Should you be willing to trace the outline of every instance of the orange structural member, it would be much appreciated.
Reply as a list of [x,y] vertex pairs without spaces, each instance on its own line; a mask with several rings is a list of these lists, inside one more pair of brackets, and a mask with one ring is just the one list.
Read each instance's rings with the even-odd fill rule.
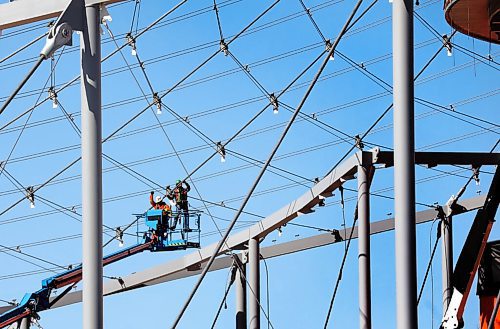
[[[496,301],[496,296],[480,296],[480,329],[488,329],[489,322],[492,316],[492,315]],[[493,328],[496,329],[500,329],[500,312],[497,312]]]
[[494,323],[493,328],[500,329],[500,312],[493,314],[500,287],[500,240],[488,242],[485,249],[478,272],[478,277],[477,294],[479,295],[480,303],[480,316],[479,321],[480,325],[480,329],[487,329],[491,318],[494,317]]

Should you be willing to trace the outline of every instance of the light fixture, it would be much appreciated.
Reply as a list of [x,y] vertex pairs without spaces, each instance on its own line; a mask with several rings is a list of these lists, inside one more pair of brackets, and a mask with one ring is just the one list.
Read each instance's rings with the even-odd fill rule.
[[217,147],[217,154],[218,152],[221,157],[221,160],[220,160],[223,164],[226,160],[226,153],[224,145],[219,141],[216,145]]
[[282,231],[282,227],[280,227],[282,226],[278,227],[278,236],[281,237],[283,233]]
[[279,105],[277,97],[273,94],[275,93],[271,93],[270,96],[270,102],[273,107],[273,112],[274,114],[278,114],[279,112]]
[[30,208],[35,208],[35,199],[34,190],[33,186],[30,186],[26,188],[27,198],[30,202]]

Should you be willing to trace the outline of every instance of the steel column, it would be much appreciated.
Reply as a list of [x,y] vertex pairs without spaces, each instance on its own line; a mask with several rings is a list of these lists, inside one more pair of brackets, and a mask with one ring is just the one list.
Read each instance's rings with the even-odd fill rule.
[[395,221],[396,287],[397,321],[397,328],[414,329],[418,328],[417,318],[416,267],[415,204],[415,186],[414,123],[414,90],[413,75],[414,71],[413,48],[413,0],[393,0],[393,69],[394,129],[394,167]]
[[371,285],[370,262],[370,214],[369,195],[368,168],[364,165],[358,165],[358,222],[358,248],[359,298],[360,326],[361,329],[371,329]]
[[253,238],[249,240],[249,264],[250,268],[249,283],[250,290],[249,301],[249,329],[260,329],[260,263],[259,238]]
[[445,314],[449,304],[453,292],[451,278],[452,280],[453,268],[453,253],[452,230],[452,217],[450,216],[441,221],[441,234],[442,242],[441,246],[442,254],[442,289],[443,293],[442,297],[443,309],[443,315]]
[[246,309],[247,305],[246,300],[246,282],[245,278],[246,274],[246,264],[241,264],[241,271],[239,267],[236,274],[235,287],[236,285],[236,329],[247,329],[247,322]]
[[83,227],[83,329],[103,329],[103,324],[102,241],[102,183],[101,110],[101,72],[100,17],[100,10],[99,5],[86,6],[86,18],[84,22],[85,27],[80,39],[81,55],[81,80],[82,148],[82,205]]

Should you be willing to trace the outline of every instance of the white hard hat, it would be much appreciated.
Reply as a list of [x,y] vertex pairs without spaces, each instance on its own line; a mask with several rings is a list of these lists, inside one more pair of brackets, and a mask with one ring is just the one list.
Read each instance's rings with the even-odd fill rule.
[[156,196],[156,201],[157,203],[161,201],[162,200],[161,196]]

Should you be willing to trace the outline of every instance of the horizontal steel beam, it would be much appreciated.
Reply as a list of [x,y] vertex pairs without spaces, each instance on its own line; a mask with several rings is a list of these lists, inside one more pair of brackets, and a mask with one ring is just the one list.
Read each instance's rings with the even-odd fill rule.
[[[0,4],[0,31],[10,28],[36,22],[47,19],[57,17],[67,6],[70,0],[21,0]],[[125,1],[126,0],[85,0],[86,5],[103,4],[108,4]]]
[[[439,165],[471,165],[476,167],[483,165],[496,165],[500,164],[500,153],[490,153],[468,152],[415,152],[415,163],[425,165],[432,167]],[[373,152],[373,158],[372,160],[374,164],[384,164],[388,167],[393,166],[394,160],[394,155],[392,151],[379,151],[377,152]]]
[[[106,283],[104,286],[105,295],[109,295],[123,292],[129,290],[158,284],[176,280],[196,275],[202,272],[206,260],[194,263],[189,263],[190,254],[180,259],[172,261],[147,270],[135,273],[127,277],[122,278],[124,286],[116,285],[114,281]],[[262,248],[260,252],[264,259],[272,258],[333,244],[349,237],[352,228],[348,228],[339,232],[341,239],[329,233],[323,234]],[[461,213],[472,211],[483,206],[485,199],[485,195],[463,200],[459,202]],[[370,224],[370,234],[372,235],[390,231],[394,229],[394,218],[390,218],[385,220],[374,222]],[[437,217],[439,211],[432,209],[421,211],[416,213],[416,223],[420,224],[431,221]],[[60,307],[76,303],[81,302],[81,291],[77,291],[67,295],[52,307]],[[214,271],[230,267],[232,264],[232,257],[228,256],[224,256],[216,259],[209,271]],[[128,284],[131,277],[136,282],[142,278],[142,282],[132,286]],[[356,239],[358,235],[357,228],[354,226],[353,239]],[[179,270],[178,265],[179,261],[184,264],[184,268]],[[448,211],[447,206],[443,206],[445,212]],[[198,251],[193,254],[198,254]]]

